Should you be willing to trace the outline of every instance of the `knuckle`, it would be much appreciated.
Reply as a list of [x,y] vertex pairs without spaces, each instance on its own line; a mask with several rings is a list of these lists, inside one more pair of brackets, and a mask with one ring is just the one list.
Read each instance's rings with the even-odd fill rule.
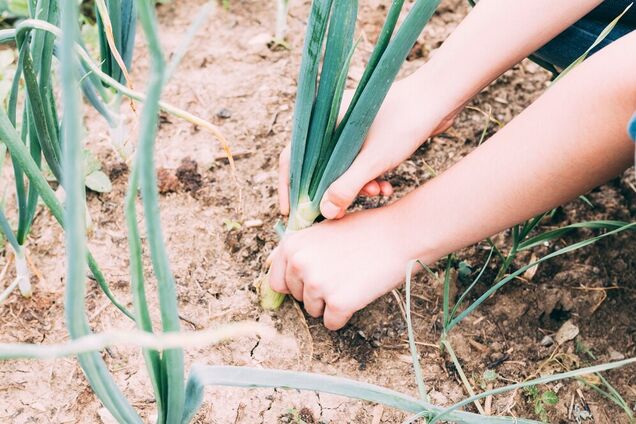
[[354,190],[350,188],[343,185],[338,185],[331,187],[328,191],[328,197],[331,201],[335,201],[336,203],[341,204],[345,203],[355,196],[355,194],[352,194]]
[[275,291],[280,292],[285,290],[286,288],[286,286],[280,280],[270,279],[269,282],[270,287]]
[[339,297],[333,298],[326,301],[329,306],[330,310],[334,313],[340,316],[347,316],[351,314],[352,310],[351,306],[344,300]]
[[305,267],[305,262],[301,255],[295,254],[289,258],[288,262],[290,267],[293,271],[298,272],[302,271]]
[[304,283],[306,290],[314,294],[318,294],[320,292],[322,285],[317,279],[309,277],[311,278],[305,278]]
[[316,310],[311,310],[306,308],[307,313],[313,318],[318,318],[323,315],[322,314],[322,313]]

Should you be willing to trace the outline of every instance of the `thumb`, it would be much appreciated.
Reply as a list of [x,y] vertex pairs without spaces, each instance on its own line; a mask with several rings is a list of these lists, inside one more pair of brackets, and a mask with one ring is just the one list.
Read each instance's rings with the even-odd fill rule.
[[349,206],[355,199],[364,186],[370,181],[374,179],[377,175],[370,175],[368,168],[360,165],[360,161],[356,160],[348,170],[329,187],[323,196],[320,207],[321,213],[326,219],[335,219],[341,217]]

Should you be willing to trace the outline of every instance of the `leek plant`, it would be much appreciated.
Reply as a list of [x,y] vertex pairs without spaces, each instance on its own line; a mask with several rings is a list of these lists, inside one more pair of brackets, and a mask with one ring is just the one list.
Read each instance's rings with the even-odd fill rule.
[[[342,119],[337,123],[350,62],[355,47],[354,35],[358,6],[357,1],[313,0],[310,12],[300,68],[292,131],[290,174],[290,217],[286,231],[297,231],[312,225],[320,216],[320,201],[327,188],[348,169],[361,148],[368,131],[387,93],[409,52],[439,3],[439,0],[419,0],[413,4],[403,23],[396,32],[396,25],[405,0],[393,0],[378,40],[351,101]],[[260,285],[262,307],[276,310],[284,300],[284,296],[274,292],[264,280]]]

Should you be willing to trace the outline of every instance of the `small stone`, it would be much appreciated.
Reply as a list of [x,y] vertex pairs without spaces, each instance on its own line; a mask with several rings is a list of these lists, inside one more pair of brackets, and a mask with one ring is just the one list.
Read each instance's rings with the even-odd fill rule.
[[554,339],[551,336],[547,335],[543,337],[543,338],[540,342],[541,345],[544,346],[550,346],[554,343]]
[[221,108],[221,109],[217,111],[216,116],[221,119],[228,119],[232,117],[232,112],[230,109],[226,108]]
[[253,182],[256,184],[260,184],[265,182],[270,179],[272,179],[277,175],[276,172],[260,172],[253,177]]
[[555,342],[560,345],[566,342],[574,339],[579,333],[579,328],[571,321],[573,320],[568,320],[563,324],[554,337]]
[[118,422],[106,408],[101,408],[97,410],[97,414],[102,424],[115,424]]
[[259,219],[249,219],[251,220],[247,220],[244,222],[244,226],[247,228],[253,228],[260,227],[263,225],[263,221]]
[[625,355],[615,350],[611,347],[608,349],[609,359],[612,361],[618,361],[623,360],[625,359]]
[[272,39],[272,38],[271,34],[264,32],[266,33],[261,33],[249,39],[248,44],[248,45],[253,46],[266,46]]
[[447,405],[451,402],[447,396],[440,392],[435,390],[432,390],[429,394],[430,399],[433,404],[438,405]]

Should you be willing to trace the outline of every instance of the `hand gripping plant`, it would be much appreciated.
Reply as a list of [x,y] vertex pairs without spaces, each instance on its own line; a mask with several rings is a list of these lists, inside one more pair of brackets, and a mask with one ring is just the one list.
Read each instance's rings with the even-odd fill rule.
[[[320,216],[320,202],[327,188],[348,169],[360,150],[369,129],[387,93],[409,52],[439,3],[439,0],[417,0],[396,32],[396,25],[405,0],[393,0],[378,40],[352,99],[342,119],[337,123],[351,57],[355,48],[354,35],[358,6],[357,0],[342,1],[332,0],[314,0],[309,17],[298,82],[298,86],[292,132],[290,172],[290,217],[286,231],[297,231],[312,225]],[[267,309],[277,309],[285,297],[273,291],[266,282],[261,282],[261,305]],[[320,78],[318,72],[323,57]]]

